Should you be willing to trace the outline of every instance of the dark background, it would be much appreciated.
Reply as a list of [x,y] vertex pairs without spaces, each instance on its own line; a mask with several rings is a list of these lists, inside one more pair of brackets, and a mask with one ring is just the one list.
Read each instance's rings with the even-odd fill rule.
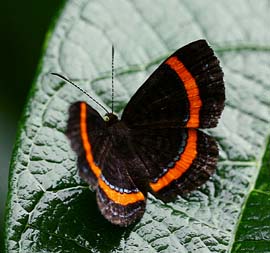
[[37,1],[38,0],[21,1],[17,0],[13,1],[6,1],[0,0],[1,5],[0,24],[1,29],[0,42],[0,86],[1,90],[0,95],[0,252],[3,245],[3,233],[4,228],[3,224],[8,181],[8,174],[11,155],[16,136],[16,132],[19,126],[19,120],[26,101],[27,94],[30,88],[37,69],[37,66],[43,51],[43,44],[47,30],[63,5],[65,1],[61,0]]

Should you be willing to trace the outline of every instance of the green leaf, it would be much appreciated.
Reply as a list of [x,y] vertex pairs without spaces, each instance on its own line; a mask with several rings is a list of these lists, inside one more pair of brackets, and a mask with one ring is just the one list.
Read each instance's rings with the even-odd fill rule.
[[[235,252],[257,238],[264,242],[259,252],[269,252],[269,236],[259,236],[264,224],[254,221],[269,217],[266,207],[262,206],[254,213],[252,209],[253,203],[262,203],[268,196],[266,177],[260,176],[255,185],[260,168],[262,176],[268,170],[265,162],[261,168],[263,154],[266,152],[266,142],[270,133],[270,72],[270,41],[268,0],[248,1],[240,0],[218,1],[173,0],[169,1],[153,0],[144,1],[120,0],[78,0],[67,3],[52,33],[28,102],[26,106],[11,165],[6,220],[6,252],[192,252],[230,252],[233,246]],[[225,73],[227,102],[219,127],[208,132],[217,138],[220,148],[220,160],[217,171],[208,183],[185,198],[178,198],[175,203],[164,204],[150,195],[146,212],[140,222],[126,229],[121,229],[110,224],[99,214],[94,195],[77,175],[75,154],[71,151],[69,143],[63,132],[66,126],[68,108],[72,102],[87,98],[77,90],[48,74],[54,72],[62,73],[74,80],[99,101],[110,107],[111,97],[111,44],[115,45],[116,82],[115,87],[116,107],[119,113],[136,90],[165,57],[181,46],[200,38],[206,38],[219,56]],[[251,216],[253,221],[254,233],[245,234],[245,222]]]
[[270,137],[263,160],[262,166],[254,188],[250,193],[245,206],[238,228],[235,238],[235,241],[233,247],[233,252],[270,252],[270,187]]

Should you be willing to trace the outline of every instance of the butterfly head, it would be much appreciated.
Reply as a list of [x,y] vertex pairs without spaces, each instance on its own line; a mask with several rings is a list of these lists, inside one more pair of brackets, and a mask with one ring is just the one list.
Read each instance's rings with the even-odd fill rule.
[[111,113],[107,113],[103,118],[107,125],[109,125],[109,126],[119,121],[117,116],[115,114]]

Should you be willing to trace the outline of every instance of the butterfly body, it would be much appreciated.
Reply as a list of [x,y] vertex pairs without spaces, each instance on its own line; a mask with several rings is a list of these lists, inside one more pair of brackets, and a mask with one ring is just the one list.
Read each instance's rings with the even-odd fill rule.
[[101,213],[112,223],[122,226],[127,226],[142,217],[145,210],[147,196],[148,192],[165,202],[172,201],[179,195],[184,195],[206,182],[215,170],[218,156],[218,149],[215,140],[210,136],[197,129],[216,126],[224,106],[225,95],[224,91],[223,74],[218,61],[212,50],[204,40],[199,40],[180,49],[162,63],[138,90],[124,109],[121,119],[111,113],[106,114],[103,119],[98,112],[84,102],[78,102],[70,106],[68,123],[66,133],[71,142],[71,146],[78,156],[78,167],[80,176],[96,191],[97,201]]
[[107,128],[108,127],[117,122],[119,122],[119,120],[117,116],[115,114],[111,113],[106,113],[108,114],[105,114],[104,118],[103,118],[106,123]]

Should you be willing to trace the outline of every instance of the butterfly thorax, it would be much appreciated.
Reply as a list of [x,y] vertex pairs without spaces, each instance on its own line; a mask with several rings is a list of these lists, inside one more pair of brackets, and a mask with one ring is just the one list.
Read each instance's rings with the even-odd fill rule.
[[106,123],[106,126],[109,127],[114,124],[118,122],[119,122],[119,120],[117,116],[115,114],[111,113],[107,113],[103,118]]

